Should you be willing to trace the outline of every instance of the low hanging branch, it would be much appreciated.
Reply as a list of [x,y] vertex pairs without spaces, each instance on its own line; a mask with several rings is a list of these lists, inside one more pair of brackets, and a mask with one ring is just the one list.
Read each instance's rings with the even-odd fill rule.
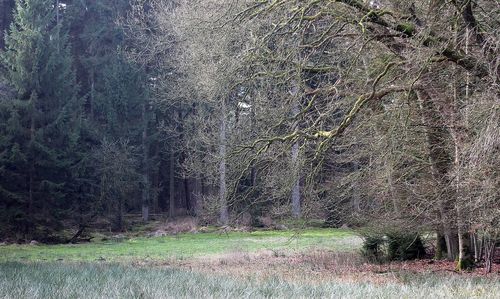
[[[287,135],[270,137],[257,139],[251,145],[243,146],[231,155],[241,154],[245,152],[255,151],[252,157],[240,174],[239,179],[235,181],[230,197],[236,194],[240,179],[244,177],[245,173],[252,167],[260,155],[264,154],[275,142],[292,144],[301,138],[308,140],[316,140],[323,139],[319,144],[316,153],[316,159],[334,139],[342,135],[345,130],[351,125],[357,115],[368,102],[381,99],[390,94],[417,89],[419,86],[414,82],[409,86],[390,86],[377,91],[377,86],[381,80],[385,77],[391,68],[396,65],[402,64],[403,62],[391,62],[386,65],[384,69],[373,82],[371,91],[358,97],[358,98],[348,113],[343,119],[337,128],[329,131],[319,131],[312,135],[308,134],[301,130],[297,130]],[[298,114],[300,115],[306,112],[312,105],[317,94],[326,91],[322,90],[317,92],[308,92],[309,95],[314,94],[313,98],[306,107]],[[329,94],[334,90],[328,90]]]
[[283,142],[293,143],[301,138],[309,140],[314,140],[325,139],[319,144],[317,153],[321,153],[325,148],[325,146],[335,138],[340,136],[352,123],[355,117],[369,101],[379,100],[390,94],[418,89],[419,85],[414,83],[410,86],[390,86],[377,91],[377,86],[382,78],[386,76],[390,69],[394,66],[402,63],[391,62],[386,65],[384,69],[373,82],[371,92],[359,96],[354,104],[337,128],[327,131],[319,131],[312,135],[299,130],[289,134],[281,136],[277,136],[257,139],[250,145],[239,147],[241,148],[232,154],[240,154],[246,151],[255,150],[255,156],[261,155],[274,143],[278,142],[285,143]]
[[357,100],[346,116],[343,119],[340,124],[336,129],[328,131],[320,131],[313,135],[317,138],[327,138],[321,142],[318,147],[317,154],[322,152],[327,144],[333,139],[341,135],[353,121],[355,117],[366,103],[372,100],[380,99],[387,95],[391,93],[407,90],[407,87],[396,86],[392,86],[384,89],[377,92],[376,88],[381,79],[385,76],[392,67],[399,63],[391,62],[386,65],[386,66],[382,73],[379,74],[375,80],[372,85],[372,91],[368,94],[363,95],[359,96]]

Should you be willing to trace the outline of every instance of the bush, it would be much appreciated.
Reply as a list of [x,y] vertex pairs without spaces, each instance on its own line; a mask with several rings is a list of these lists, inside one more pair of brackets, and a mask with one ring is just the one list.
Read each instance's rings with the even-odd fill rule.
[[383,259],[384,255],[383,248],[385,244],[385,240],[384,240],[383,236],[366,236],[364,239],[362,247],[362,255],[368,259],[369,261],[376,262],[381,262]]
[[397,233],[388,235],[388,260],[411,260],[421,258],[425,255],[425,249],[422,240],[418,234],[412,234]]
[[419,235],[415,233],[391,233],[386,236],[380,235],[373,235],[365,236],[362,248],[362,254],[370,261],[375,262],[392,261],[399,260],[399,261],[416,259],[424,257],[425,253],[425,248]]

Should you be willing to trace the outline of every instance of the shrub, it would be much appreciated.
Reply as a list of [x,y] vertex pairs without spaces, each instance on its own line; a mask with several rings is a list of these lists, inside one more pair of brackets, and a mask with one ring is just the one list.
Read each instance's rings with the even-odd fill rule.
[[388,260],[411,260],[420,258],[425,255],[425,249],[422,240],[418,234],[396,233],[387,235],[388,249]]
[[368,259],[369,261],[376,262],[381,262],[384,256],[383,247],[385,245],[385,241],[383,237],[384,236],[375,236],[371,235],[373,236],[366,236],[364,239],[362,247],[362,255]]
[[362,253],[369,261],[376,262],[392,261],[399,260],[399,261],[416,259],[421,258],[425,255],[425,248],[419,235],[415,233],[388,233],[385,238],[383,235],[373,235],[365,236],[362,248]]

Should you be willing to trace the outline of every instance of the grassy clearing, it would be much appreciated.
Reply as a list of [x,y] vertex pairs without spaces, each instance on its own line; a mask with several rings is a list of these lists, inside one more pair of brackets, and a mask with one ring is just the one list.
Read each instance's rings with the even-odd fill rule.
[[75,245],[16,245],[0,246],[0,298],[306,298],[500,298],[500,281],[497,275],[482,277],[453,274],[446,272],[417,274],[392,268],[381,271],[370,269],[356,252],[360,247],[361,240],[351,232],[344,230],[320,229],[308,229],[299,232],[285,231],[230,232],[226,235],[216,233],[182,234],[176,236],[153,238],[135,238]]
[[152,238],[137,238],[72,245],[16,245],[0,246],[0,262],[25,261],[103,261],[117,262],[146,261],[157,261],[180,260],[188,258],[214,255],[232,252],[253,252],[264,249],[273,250],[294,250],[299,251],[309,249],[313,247],[318,248],[332,249],[342,251],[349,251],[359,247],[361,240],[351,232],[346,230],[320,229],[309,229],[301,231],[266,231],[246,232],[212,233],[182,234],[175,236]]
[[178,269],[153,267],[154,268],[135,267],[113,264],[81,263],[6,263],[0,264],[0,298],[270,298],[430,298],[497,298],[500,293],[500,284],[498,280],[483,278],[464,278],[456,276],[438,277],[430,274],[426,276],[414,275],[401,277],[393,282],[386,283],[333,281],[321,284],[293,283],[277,278],[259,279],[255,278],[237,279],[221,275],[206,275]]

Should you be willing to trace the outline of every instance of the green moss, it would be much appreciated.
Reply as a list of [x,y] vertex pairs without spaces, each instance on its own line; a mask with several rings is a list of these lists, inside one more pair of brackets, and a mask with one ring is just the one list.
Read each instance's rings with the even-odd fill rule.
[[415,26],[413,23],[405,22],[407,23],[402,23],[397,25],[396,28],[398,31],[402,32],[408,36],[413,36],[415,33]]

